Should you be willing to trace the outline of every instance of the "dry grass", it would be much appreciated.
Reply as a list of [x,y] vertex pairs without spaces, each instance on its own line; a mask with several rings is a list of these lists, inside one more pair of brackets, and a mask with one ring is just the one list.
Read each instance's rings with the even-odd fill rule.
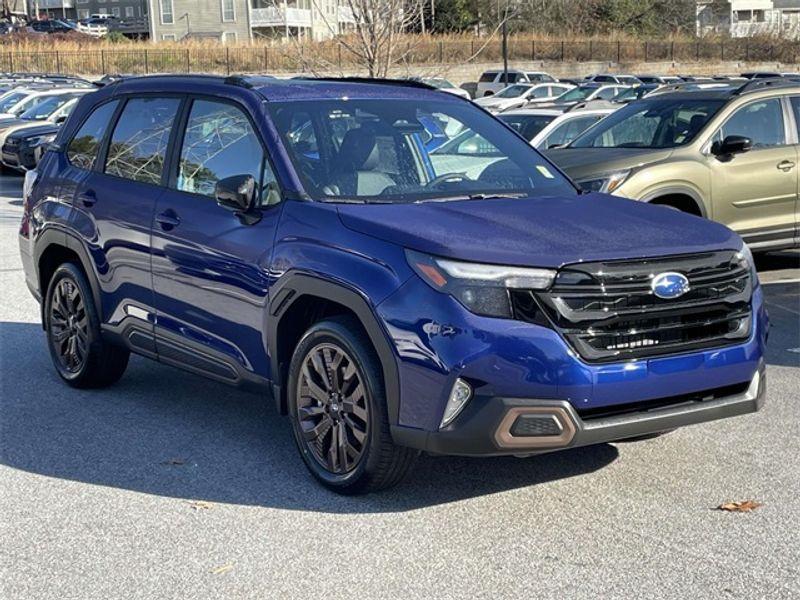
[[[41,71],[84,74],[178,72],[242,72],[359,71],[359,61],[337,41],[313,42],[255,40],[250,43],[226,47],[213,40],[194,40],[182,42],[107,41],[76,34],[61,35],[16,35],[0,38],[0,71]],[[529,33],[511,36],[509,43],[509,59],[516,61],[579,61],[635,62],[660,61],[690,62],[727,60],[746,61],[795,62],[800,50],[797,43],[767,38],[747,40],[697,39],[690,37],[643,41],[624,35],[585,37],[569,35],[563,39]],[[502,57],[499,36],[480,37],[460,34],[440,36],[404,36],[398,43],[394,61],[400,65],[455,65],[470,62],[498,62]]]

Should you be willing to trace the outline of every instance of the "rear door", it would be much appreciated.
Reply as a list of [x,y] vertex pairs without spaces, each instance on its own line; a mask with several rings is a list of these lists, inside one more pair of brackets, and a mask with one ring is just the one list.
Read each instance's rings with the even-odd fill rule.
[[[794,131],[798,133],[795,141],[800,142],[800,97],[790,97],[791,112],[790,114],[793,122],[792,126]],[[798,172],[798,195],[795,201],[795,245],[800,247],[800,172]],[[798,158],[800,158],[800,145],[796,144],[795,146],[798,152]]]
[[[160,360],[227,382],[269,377],[265,332],[269,283],[269,265],[275,233],[282,207],[275,178],[253,118],[246,107],[230,100],[196,97],[188,100],[184,107],[171,161],[168,189],[157,200],[153,228],[153,281],[157,311],[156,343]],[[259,202],[252,215],[244,216],[219,205],[215,196],[215,185],[223,178],[249,174],[258,182]]]
[[715,142],[733,134],[752,139],[752,150],[724,159],[709,155],[707,159],[711,169],[711,182],[713,218],[731,227],[755,248],[782,240],[793,240],[795,227],[798,192],[798,158],[797,133],[789,127],[790,117],[780,97],[753,100],[738,108],[723,124],[713,137]]
[[[162,184],[163,166],[169,139],[180,102],[178,97],[143,96],[114,101],[95,111],[84,124],[70,144],[67,153],[73,171],[70,180],[73,203],[80,220],[76,225],[94,262],[102,292],[102,313],[105,326],[124,336],[141,351],[152,355],[154,351],[152,332],[154,316],[150,252],[152,220],[156,201],[163,191]],[[101,129],[107,129],[101,149],[95,159],[80,152]],[[111,128],[104,125],[110,118]]]

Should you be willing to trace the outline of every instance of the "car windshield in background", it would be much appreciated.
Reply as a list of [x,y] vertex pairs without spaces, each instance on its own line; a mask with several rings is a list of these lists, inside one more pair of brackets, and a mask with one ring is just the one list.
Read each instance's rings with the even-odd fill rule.
[[31,120],[42,120],[47,118],[72,99],[78,97],[78,94],[64,94],[60,95],[46,97],[24,112],[20,114],[20,119]]
[[0,99],[0,113],[7,113],[15,105],[28,95],[27,93],[23,92],[9,92]]
[[403,202],[473,198],[572,195],[577,193],[573,185],[529,145],[488,114],[466,103],[416,100],[333,100],[308,102],[270,103],[271,114],[305,189],[314,199],[326,201]]
[[521,96],[532,87],[529,85],[512,85],[502,90],[495,95],[496,98],[516,98]]
[[591,86],[585,87],[581,86],[572,89],[564,93],[555,100],[558,102],[564,102],[581,101],[589,97],[592,93],[596,92],[599,88],[595,86]]
[[526,139],[530,141],[541,131],[557,117],[554,115],[537,115],[515,114],[499,114],[499,118],[518,132]]
[[653,149],[672,148],[691,142],[711,118],[724,105],[724,100],[674,99],[665,96],[657,99],[646,99],[629,105],[610,115],[597,125],[573,141],[569,146],[575,148],[649,148]]

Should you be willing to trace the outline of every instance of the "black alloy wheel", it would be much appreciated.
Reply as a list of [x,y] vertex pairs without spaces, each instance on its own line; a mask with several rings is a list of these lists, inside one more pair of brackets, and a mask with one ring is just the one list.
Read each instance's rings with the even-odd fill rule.
[[78,373],[85,364],[88,355],[89,345],[89,320],[84,301],[78,286],[70,278],[62,278],[55,286],[50,304],[49,325],[49,338],[54,355],[58,360],[62,369],[70,373]]
[[304,441],[312,456],[328,471],[335,474],[345,474],[357,467],[364,453],[369,433],[369,410],[364,386],[355,363],[344,349],[332,343],[323,343],[314,347],[306,356],[301,368],[298,384],[297,417]]

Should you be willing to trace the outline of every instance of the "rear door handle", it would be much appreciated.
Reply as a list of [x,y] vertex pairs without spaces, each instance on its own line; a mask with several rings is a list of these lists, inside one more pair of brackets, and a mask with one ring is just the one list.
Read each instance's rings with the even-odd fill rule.
[[89,189],[84,192],[79,193],[78,198],[85,207],[91,207],[97,202],[97,198],[96,194],[93,190]]
[[159,224],[163,230],[168,231],[176,227],[180,224],[180,219],[173,209],[169,209],[161,213],[156,216],[155,219]]
[[795,163],[791,161],[787,160],[785,160],[779,163],[778,163],[777,167],[778,169],[786,172],[790,170],[795,167]]

